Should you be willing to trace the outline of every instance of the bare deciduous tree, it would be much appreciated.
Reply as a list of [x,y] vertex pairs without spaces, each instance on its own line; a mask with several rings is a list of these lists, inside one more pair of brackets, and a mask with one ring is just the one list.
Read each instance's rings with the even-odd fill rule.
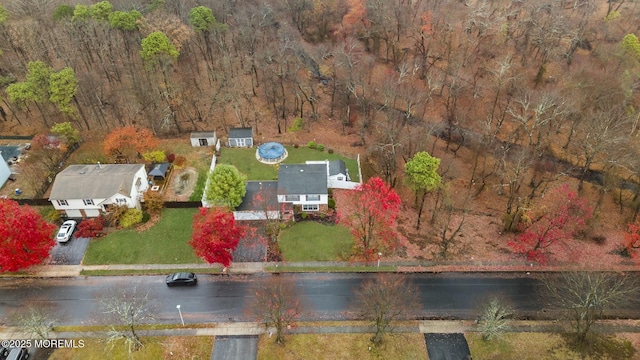
[[256,282],[256,288],[254,292],[254,301],[251,309],[252,315],[261,321],[267,327],[273,327],[275,330],[275,342],[279,344],[284,344],[284,331],[293,324],[301,312],[302,307],[300,302],[296,286],[292,277],[282,277],[278,275],[274,275],[263,281]]
[[376,277],[365,281],[356,293],[355,309],[361,318],[372,321],[375,328],[375,333],[371,340],[374,344],[378,344],[382,342],[384,334],[391,331],[391,323],[408,315],[408,310],[416,308],[418,301],[418,293],[416,288],[401,276],[386,274],[378,274]]
[[109,293],[99,295],[101,312],[104,316],[102,320],[109,326],[108,336],[107,340],[111,347],[115,346],[118,341],[123,340],[123,344],[126,348],[129,354],[140,349],[143,345],[138,332],[138,328],[141,324],[150,323],[154,319],[155,305],[152,301],[149,290],[146,291],[136,287],[128,287],[123,285],[117,290],[110,290]]
[[637,279],[631,275],[625,275],[609,272],[567,272],[560,275],[548,278],[544,281],[545,296],[552,307],[561,310],[572,325],[577,340],[582,343],[586,341],[593,324],[607,315],[613,310],[632,304],[637,301],[640,288]]

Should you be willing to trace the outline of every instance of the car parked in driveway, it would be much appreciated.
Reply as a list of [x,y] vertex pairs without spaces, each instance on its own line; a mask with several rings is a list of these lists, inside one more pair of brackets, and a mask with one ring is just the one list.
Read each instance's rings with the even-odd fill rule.
[[179,273],[174,273],[167,276],[166,281],[167,286],[171,287],[174,286],[178,286],[197,285],[197,278],[195,274],[191,272],[177,272]]
[[66,220],[62,225],[56,236],[56,240],[61,243],[65,243],[69,241],[71,238],[75,229],[76,229],[77,223],[75,220]]

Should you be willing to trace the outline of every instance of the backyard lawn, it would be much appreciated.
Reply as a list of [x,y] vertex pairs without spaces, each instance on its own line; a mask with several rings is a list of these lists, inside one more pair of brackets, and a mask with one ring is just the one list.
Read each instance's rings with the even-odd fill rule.
[[[223,148],[218,159],[218,163],[230,164],[235,166],[239,171],[247,176],[249,180],[277,180],[276,166],[261,163],[255,158],[256,148],[253,148]],[[282,163],[297,164],[303,163],[308,160],[335,160],[342,159],[347,166],[352,181],[358,181],[358,172],[357,161],[354,159],[346,158],[336,154],[331,154],[314,149],[310,149],[305,147],[295,148],[287,146],[288,157]]]
[[165,209],[159,222],[149,229],[143,232],[137,232],[133,230],[122,230],[116,231],[102,238],[93,239],[89,245],[83,263],[88,265],[103,264],[149,264],[154,263],[165,264],[202,263],[201,259],[196,256],[192,248],[188,243],[191,237],[193,216],[198,210],[194,209]]
[[279,240],[279,246],[285,261],[334,261],[347,260],[350,254],[353,244],[351,233],[346,227],[339,225],[325,225],[312,221],[301,221],[282,231]]

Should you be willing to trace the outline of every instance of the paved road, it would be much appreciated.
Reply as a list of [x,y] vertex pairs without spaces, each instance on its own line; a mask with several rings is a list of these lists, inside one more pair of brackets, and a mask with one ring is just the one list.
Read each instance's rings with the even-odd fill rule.
[[[256,275],[239,275],[227,277],[218,275],[199,275],[199,285],[194,287],[178,288],[166,288],[163,276],[99,277],[83,277],[64,279],[0,279],[0,314],[11,314],[19,311],[28,304],[34,304],[49,311],[64,324],[86,324],[96,320],[99,310],[99,299],[120,289],[133,287],[149,292],[156,308],[156,321],[162,323],[177,323],[180,319],[175,305],[180,305],[186,323],[237,320],[250,320],[247,310],[252,300],[251,286],[269,276],[279,276],[296,282],[302,302],[308,310],[301,320],[345,319],[353,307],[354,292],[364,280],[376,276],[372,274],[261,274]],[[543,309],[537,295],[542,284],[537,279],[529,277],[507,277],[503,275],[406,274],[394,276],[404,276],[419,288],[421,305],[413,314],[421,318],[428,317],[461,318],[472,319],[479,303],[489,295],[497,294],[509,301],[519,310],[534,312]]]

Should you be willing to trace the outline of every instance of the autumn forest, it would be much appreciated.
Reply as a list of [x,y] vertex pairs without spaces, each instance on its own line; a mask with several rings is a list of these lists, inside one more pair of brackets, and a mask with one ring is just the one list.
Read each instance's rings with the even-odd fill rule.
[[[6,134],[36,134],[60,122],[71,122],[82,134],[105,134],[129,124],[145,128],[158,137],[180,136],[195,130],[216,130],[223,134],[232,126],[253,127],[258,134],[286,135],[297,120],[307,134],[333,128],[341,135],[332,141],[364,156],[367,174],[379,176],[416,209],[424,206],[438,253],[446,258],[471,213],[494,213],[501,232],[526,232],[525,227],[538,223],[530,236],[536,248],[546,246],[538,237],[554,230],[558,219],[572,223],[572,236],[584,231],[608,202],[618,215],[615,226],[624,231],[637,217],[640,207],[638,128],[640,117],[640,43],[637,36],[640,3],[629,0],[428,0],[226,0],[208,1],[145,0],[68,3],[57,0],[5,0],[0,11],[0,133]],[[443,183],[449,183],[428,196],[405,187],[405,164],[422,150],[443,159],[440,167]],[[545,195],[555,200],[557,207],[539,205]],[[632,253],[640,243],[636,237],[627,250]],[[571,181],[571,190],[558,186]],[[416,232],[403,233],[411,241]]]

